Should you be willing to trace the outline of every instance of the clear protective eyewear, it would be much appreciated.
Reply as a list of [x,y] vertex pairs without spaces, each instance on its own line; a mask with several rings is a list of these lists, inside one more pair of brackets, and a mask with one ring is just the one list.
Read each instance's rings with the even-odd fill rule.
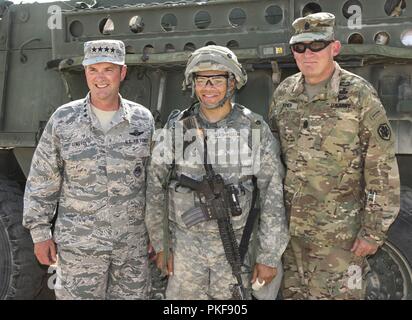
[[194,75],[195,83],[198,86],[205,87],[209,83],[213,86],[222,86],[227,83],[227,79],[229,78],[229,74],[224,74],[220,75]]

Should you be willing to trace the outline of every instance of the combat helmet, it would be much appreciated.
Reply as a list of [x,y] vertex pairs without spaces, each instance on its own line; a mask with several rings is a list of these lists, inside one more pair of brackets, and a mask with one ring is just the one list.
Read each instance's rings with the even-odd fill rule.
[[[193,77],[195,73],[202,71],[208,71],[212,70],[228,72],[236,81],[236,86],[239,90],[247,81],[247,74],[238,60],[235,54],[229,49],[223,46],[209,45],[195,50],[189,57],[184,74],[185,78],[183,84],[183,89],[190,87],[192,88],[192,96],[194,96],[194,92]],[[229,84],[225,98],[216,106],[211,106],[212,108],[223,105],[226,100],[230,98],[233,93],[229,91]]]
[[192,53],[189,57],[185,71],[185,80],[184,85],[187,87],[191,86],[193,81],[193,74],[200,71],[219,70],[228,72],[233,74],[236,80],[236,85],[239,90],[247,81],[247,75],[241,64],[239,63],[235,54],[229,49],[222,46],[210,45],[198,49]]

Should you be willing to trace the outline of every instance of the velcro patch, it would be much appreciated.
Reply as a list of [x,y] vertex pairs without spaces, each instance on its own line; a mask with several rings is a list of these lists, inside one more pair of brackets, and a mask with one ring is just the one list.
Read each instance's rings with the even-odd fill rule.
[[283,103],[283,108],[286,108],[290,110],[297,110],[297,108],[298,104],[293,102],[286,102],[288,103]]
[[135,176],[135,177],[139,177],[141,175],[142,171],[142,167],[141,165],[137,165],[134,170],[133,173]]
[[381,138],[386,141],[389,141],[391,138],[391,130],[388,124],[386,123],[382,123],[384,124],[380,124],[378,128],[378,133]]
[[376,110],[369,116],[372,121],[376,120],[382,113],[383,115],[383,110],[379,109]]
[[331,106],[332,108],[343,109],[348,109],[352,106],[351,105],[350,103],[332,103]]

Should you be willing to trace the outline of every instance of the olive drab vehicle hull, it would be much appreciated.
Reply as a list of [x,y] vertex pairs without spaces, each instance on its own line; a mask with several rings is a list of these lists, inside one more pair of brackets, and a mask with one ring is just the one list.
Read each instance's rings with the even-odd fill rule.
[[[235,96],[235,100],[262,114],[266,119],[272,93],[281,80],[297,71],[288,43],[292,30],[291,24],[295,18],[312,12],[327,11],[336,14],[336,37],[343,43],[343,49],[337,60],[345,68],[367,79],[377,90],[386,110],[396,137],[396,149],[402,183],[402,205],[400,214],[390,230],[388,240],[375,256],[369,259],[373,271],[368,276],[367,299],[412,299],[412,169],[412,33],[412,3],[402,0],[343,0],[339,1],[317,0],[272,1],[260,0],[172,1],[92,0],[78,3],[74,1],[15,5],[7,1],[0,2],[0,273],[0,299],[22,299],[45,298],[44,290],[53,285],[51,269],[39,266],[33,254],[33,246],[29,233],[21,226],[23,189],[34,150],[47,120],[56,108],[66,102],[83,97],[88,92],[81,65],[84,41],[104,38],[123,39],[127,48],[128,75],[121,88],[121,95],[146,106],[153,112],[158,127],[162,126],[171,110],[186,107],[192,103],[191,92],[182,92],[183,68],[190,52],[204,45],[215,44],[227,46],[235,52],[247,71],[249,80],[246,86]],[[159,291],[154,298],[163,296]]]

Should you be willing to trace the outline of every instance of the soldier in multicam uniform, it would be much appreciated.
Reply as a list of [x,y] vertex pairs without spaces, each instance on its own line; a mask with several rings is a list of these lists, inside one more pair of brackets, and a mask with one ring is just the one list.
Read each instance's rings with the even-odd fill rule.
[[[215,172],[222,175],[225,183],[233,183],[239,191],[239,202],[243,214],[230,217],[236,237],[240,240],[251,206],[253,190],[252,174],[256,177],[260,196],[261,211],[257,234],[256,264],[249,271],[253,274],[244,285],[257,282],[269,284],[276,276],[281,256],[287,245],[288,237],[284,212],[282,188],[283,168],[279,158],[280,148],[262,117],[253,113],[245,107],[231,101],[236,86],[239,90],[246,82],[247,76],[233,52],[222,46],[209,46],[198,49],[190,55],[185,72],[185,86],[192,86],[192,90],[200,102],[185,111],[170,115],[166,128],[171,128],[169,136],[173,136],[173,143],[166,143],[161,150],[162,139],[156,142],[148,169],[147,210],[146,221],[151,241],[157,253],[157,262],[160,269],[163,265],[164,253],[170,252],[169,259],[164,260],[164,271],[170,276],[165,299],[230,299],[232,295],[230,288],[236,281],[226,257],[220,236],[216,219],[200,222],[188,228],[182,217],[184,213],[199,206],[199,201],[194,191],[179,184],[178,179],[183,174],[199,181],[205,174],[203,155],[195,160],[190,158],[194,149],[190,144],[184,148],[185,162],[180,158],[177,151],[184,144],[182,137],[175,134],[187,117],[194,117],[207,137],[207,154]],[[253,159],[260,156],[260,164],[250,161],[226,161],[230,157],[238,158],[243,146],[249,151],[248,143],[252,138],[254,126],[260,135],[254,147]],[[161,158],[167,151],[176,152],[172,157],[174,162]],[[244,143],[239,149],[239,137],[242,131],[246,133]],[[215,154],[210,151],[213,140],[219,146]],[[169,172],[173,174],[171,181],[166,183]],[[236,142],[232,144],[225,144],[231,139]],[[170,242],[162,240],[169,238],[169,229],[171,238]],[[161,226],[166,222],[167,228]],[[248,170],[252,165],[254,170]]]
[[[126,74],[124,42],[115,40],[98,40],[84,43],[84,64],[87,83],[90,91],[86,97],[59,107],[50,118],[34,155],[26,186],[24,202],[24,226],[29,228],[35,245],[35,253],[41,264],[50,265],[57,261],[57,278],[55,291],[57,299],[147,299],[149,288],[148,260],[147,256],[148,238],[144,222],[145,204],[145,166],[150,153],[151,138],[154,130],[154,121],[151,114],[145,107],[122,98],[119,94],[119,87]],[[58,203],[58,213],[53,236],[51,232],[51,223]]]
[[394,138],[384,109],[374,88],[362,78],[343,69],[334,60],[342,45],[334,38],[333,26],[335,17],[329,13],[322,12],[299,18],[292,24],[296,31],[289,42],[295,59],[301,72],[284,80],[275,91],[269,115],[271,126],[276,136],[280,138],[283,159],[287,168],[285,180],[285,203],[290,225],[291,241],[284,255],[285,272],[283,294],[285,298],[296,299],[363,299],[365,294],[364,276],[368,269],[366,257],[375,253],[385,240],[385,234],[399,211],[399,175],[394,150]]

